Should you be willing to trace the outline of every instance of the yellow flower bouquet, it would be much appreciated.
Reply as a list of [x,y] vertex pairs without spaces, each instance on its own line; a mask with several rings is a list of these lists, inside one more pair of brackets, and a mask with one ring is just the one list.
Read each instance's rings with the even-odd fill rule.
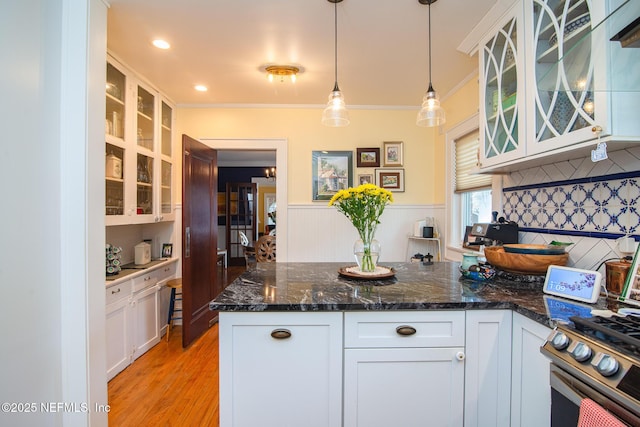
[[391,192],[372,184],[363,184],[355,188],[351,187],[345,190],[340,190],[333,196],[329,202],[329,206],[334,206],[347,217],[358,231],[363,247],[361,251],[354,248],[359,267],[364,272],[374,272],[377,262],[378,254],[374,249],[372,252],[372,245],[377,225],[380,223],[379,218],[383,212],[386,205],[393,202],[393,196]]

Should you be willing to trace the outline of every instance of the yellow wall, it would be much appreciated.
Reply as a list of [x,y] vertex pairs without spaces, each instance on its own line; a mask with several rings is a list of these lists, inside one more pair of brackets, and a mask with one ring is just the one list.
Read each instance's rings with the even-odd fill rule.
[[[437,176],[445,174],[442,160],[434,157],[434,146],[435,130],[417,127],[415,123],[417,110],[362,110],[350,109],[351,124],[345,128],[328,128],[320,124],[322,109],[274,108],[265,109],[253,108],[178,108],[176,125],[180,142],[183,133],[195,138],[249,139],[254,138],[286,138],[288,142],[288,196],[290,204],[311,203],[312,150],[354,151],[354,185],[358,173],[374,173],[373,168],[355,168],[355,152],[358,147],[383,147],[383,141],[404,141],[405,193],[395,193],[396,204],[424,204],[443,203],[444,197],[441,186],[436,188]],[[181,172],[178,164],[178,177]]]
[[[303,108],[178,108],[176,125],[180,142],[183,133],[195,138],[249,139],[254,138],[286,138],[288,142],[288,195],[290,204],[300,204],[311,203],[312,150],[354,151],[359,147],[378,147],[382,149],[383,141],[404,141],[405,193],[394,193],[396,204],[445,204],[445,132],[449,129],[478,111],[478,79],[474,77],[442,103],[448,118],[443,130],[417,127],[415,123],[417,110],[386,110],[350,109],[351,124],[345,128],[328,128],[320,124],[322,109]],[[373,168],[354,168],[354,185],[358,173],[374,173]],[[176,172],[181,176],[179,163]]]

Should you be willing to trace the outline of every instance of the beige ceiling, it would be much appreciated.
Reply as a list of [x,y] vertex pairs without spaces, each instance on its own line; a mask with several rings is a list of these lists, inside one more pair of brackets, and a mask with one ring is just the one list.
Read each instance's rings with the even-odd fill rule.
[[[320,106],[325,103],[334,81],[334,5],[326,0],[109,0],[108,31],[108,50],[180,105],[199,104],[275,104]],[[428,7],[415,0],[345,0],[338,4],[338,80],[348,106],[387,106],[418,107],[428,84]],[[477,70],[477,55],[470,56],[457,50],[461,43],[491,7],[496,4],[496,0],[439,0],[431,6],[433,62],[431,81],[442,97]],[[269,83],[259,67],[269,63],[301,65],[304,69],[294,86],[289,81]],[[150,45],[153,38],[165,38],[172,48],[164,52]],[[194,84],[205,84],[209,89],[206,93],[195,92]]]

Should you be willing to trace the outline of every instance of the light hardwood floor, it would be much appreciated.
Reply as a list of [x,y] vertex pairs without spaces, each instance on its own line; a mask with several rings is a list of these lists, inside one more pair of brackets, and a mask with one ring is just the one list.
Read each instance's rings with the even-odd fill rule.
[[[218,387],[218,325],[216,324],[187,348],[182,348],[181,328],[174,325],[168,344],[165,338],[109,382],[108,387],[109,410],[109,426],[219,426]],[[244,271],[244,267],[236,267],[230,266],[225,274],[221,274],[223,280],[228,284]]]

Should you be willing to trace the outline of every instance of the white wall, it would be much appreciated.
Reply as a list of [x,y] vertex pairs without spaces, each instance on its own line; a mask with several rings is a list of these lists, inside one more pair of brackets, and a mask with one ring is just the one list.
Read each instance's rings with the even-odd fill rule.
[[[96,403],[106,404],[106,377],[104,357],[104,287],[89,286],[103,281],[104,237],[103,210],[103,145],[103,117],[88,116],[89,109],[97,116],[104,108],[104,79],[103,75],[106,46],[106,7],[100,0],[30,0],[2,3],[0,15],[0,51],[3,67],[0,91],[3,95],[0,180],[3,184],[2,234],[3,244],[0,250],[0,288],[3,299],[0,322],[3,328],[0,370],[0,402],[31,403],[38,405],[34,414],[0,412],[0,425],[23,426],[54,426],[107,425],[106,413],[44,411],[39,405],[51,402],[92,405]],[[98,180],[86,180],[90,168]],[[88,21],[97,32],[89,38]],[[101,68],[88,69],[88,61]]]

